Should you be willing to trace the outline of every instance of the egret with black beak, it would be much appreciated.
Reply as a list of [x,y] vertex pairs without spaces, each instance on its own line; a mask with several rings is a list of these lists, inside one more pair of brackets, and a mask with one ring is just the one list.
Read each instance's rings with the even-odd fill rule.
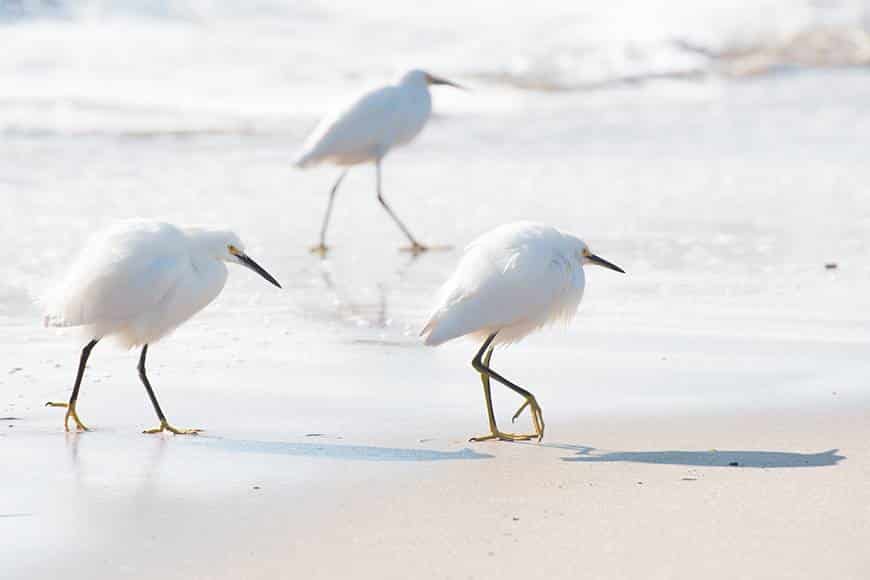
[[[500,375],[490,365],[494,348],[499,345],[514,343],[544,326],[557,321],[569,321],[576,313],[582,298],[585,285],[584,265],[596,265],[624,273],[620,267],[592,253],[583,240],[549,226],[526,222],[520,222],[501,226],[479,237],[468,246],[455,271],[442,288],[433,313],[421,332],[427,345],[437,345],[461,336],[467,336],[483,342],[472,362],[473,367],[481,376],[488,416],[490,432],[471,441],[495,439],[509,441],[543,439],[544,423],[541,407],[532,393]],[[490,377],[518,394],[526,400],[513,416],[514,421],[527,406],[531,409],[535,434],[517,434],[500,431],[497,425],[492,404]]]
[[195,434],[200,429],[177,429],[167,421],[146,374],[145,363],[149,345],[161,339],[213,301],[223,289],[228,275],[226,263],[235,263],[250,269],[280,288],[276,280],[244,252],[244,246],[238,236],[229,231],[196,227],[179,227],[166,223],[143,220],[130,220],[118,223],[93,237],[71,267],[62,282],[43,299],[45,325],[59,327],[82,326],[88,341],[82,352],[71,396],[67,403],[47,403],[48,406],[66,407],[65,429],[69,431],[69,419],[73,420],[77,429],[88,430],[77,414],[77,400],[86,365],[93,348],[103,337],[114,337],[126,348],[142,346],[137,370],[159,420],[159,426],[144,433],[168,431],[174,434]]
[[[403,75],[396,84],[379,87],[363,93],[325,117],[306,140],[295,162],[296,167],[304,168],[326,162],[345,167],[371,162],[375,163],[377,199],[411,243],[406,250],[416,254],[430,249],[417,240],[388,204],[383,195],[381,181],[381,161],[392,148],[409,143],[420,133],[430,117],[431,105],[430,85],[446,85],[462,89],[460,85],[420,70],[411,70]],[[344,169],[330,191],[329,198],[320,233],[320,243],[310,250],[323,255],[327,252],[326,235],[335,196],[339,186],[349,169]]]

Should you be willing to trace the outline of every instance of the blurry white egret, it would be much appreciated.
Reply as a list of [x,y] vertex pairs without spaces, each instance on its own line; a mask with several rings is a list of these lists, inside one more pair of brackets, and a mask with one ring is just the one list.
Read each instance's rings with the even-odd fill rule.
[[102,337],[113,336],[127,349],[142,345],[138,368],[140,378],[146,389],[160,422],[159,427],[145,431],[150,434],[166,430],[176,434],[194,434],[198,429],[178,429],[170,425],[162,411],[145,372],[146,353],[149,345],[165,336],[213,301],[223,289],[228,274],[225,262],[234,262],[251,269],[279,288],[276,280],[245,253],[240,239],[230,231],[193,227],[182,228],[166,223],[144,220],[121,221],[92,237],[59,286],[44,298],[46,326],[82,326],[89,341],[82,352],[73,390],[68,403],[47,403],[47,405],[67,407],[64,427],[69,431],[69,418],[73,419],[78,429],[86,430],[76,411],[76,402],[87,361],[93,348]]
[[[436,308],[421,333],[427,345],[436,345],[466,335],[484,342],[471,363],[482,379],[490,429],[489,435],[471,438],[475,441],[495,439],[516,441],[543,437],[544,425],[541,409],[533,394],[491,370],[490,362],[495,346],[517,342],[532,332],[552,322],[571,319],[578,309],[585,287],[584,264],[594,264],[624,273],[621,268],[591,253],[585,241],[549,226],[526,222],[501,225],[470,243],[452,276],[441,289]],[[515,420],[527,405],[531,408],[535,435],[505,433],[498,429],[493,410],[490,387],[490,377],[524,397],[525,401],[514,415]]]
[[[410,70],[396,84],[379,87],[361,94],[323,119],[307,139],[295,163],[297,167],[303,168],[325,162],[341,166],[351,166],[373,161],[376,168],[376,188],[378,200],[412,244],[408,250],[414,253],[423,252],[428,248],[418,242],[386,202],[381,190],[381,161],[390,149],[408,143],[419,134],[430,117],[431,105],[430,85],[448,85],[459,88],[464,87],[421,70]],[[336,191],[349,169],[344,169],[330,191],[328,204],[322,225],[319,245],[312,248],[313,252],[324,254],[327,249],[325,238]]]

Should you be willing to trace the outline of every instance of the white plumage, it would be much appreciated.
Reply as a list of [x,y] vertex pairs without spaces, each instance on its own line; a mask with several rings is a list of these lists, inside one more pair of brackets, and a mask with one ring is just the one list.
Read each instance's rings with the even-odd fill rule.
[[53,404],[70,407],[66,419],[73,418],[79,428],[85,429],[75,413],[75,403],[87,359],[93,346],[104,337],[112,337],[128,348],[143,346],[139,371],[161,421],[161,428],[179,432],[167,424],[145,375],[145,357],[148,345],[161,339],[213,301],[223,289],[228,275],[226,263],[233,262],[250,268],[278,287],[279,283],[246,254],[240,238],[230,231],[196,227],[181,228],[167,223],[145,220],[130,220],[120,222],[93,236],[58,286],[42,298],[45,326],[81,327],[90,342],[83,351],[75,386],[69,403]]
[[354,97],[323,119],[306,140],[295,162],[298,167],[306,167],[327,161],[343,166],[375,161],[385,155],[391,148],[408,143],[423,129],[431,113],[431,96],[428,88],[430,75],[421,70],[412,70],[404,75],[397,83],[372,89]]
[[[381,188],[381,160],[392,148],[406,144],[412,140],[421,132],[431,115],[430,85],[460,86],[421,70],[411,70],[403,75],[396,83],[376,88],[356,96],[324,118],[305,141],[295,161],[297,167],[303,168],[326,162],[345,167],[370,162],[376,163],[376,189],[379,201],[411,243],[411,251],[418,252],[428,249],[418,242],[385,201]],[[320,241],[312,250],[324,254],[327,249],[325,238],[335,194],[347,170],[345,170],[334,184],[321,228]]]
[[549,226],[525,222],[500,226],[471,242],[453,274],[441,289],[435,310],[424,328],[426,345],[436,345],[467,334],[482,340],[497,331],[495,344],[516,342],[535,330],[553,322],[570,320],[576,312],[584,292],[585,280],[582,264],[583,241]]
[[[549,226],[527,222],[519,222],[500,226],[476,239],[468,246],[455,271],[441,289],[433,312],[421,332],[426,345],[438,345],[457,337],[468,336],[484,342],[472,363],[483,379],[491,433],[475,440],[493,439],[520,440],[543,436],[543,419],[540,407],[532,394],[494,372],[489,365],[495,346],[519,341],[530,333],[550,323],[570,320],[575,314],[583,296],[585,284],[584,264],[596,264],[621,272],[619,267],[591,253],[583,240]],[[535,435],[514,435],[497,430],[490,394],[490,376],[524,397],[526,401],[514,417],[531,405],[536,431]]]
[[208,251],[210,239],[223,238],[228,244],[218,244],[218,251],[230,244],[242,249],[241,241],[231,232],[185,231],[171,224],[137,220],[118,223],[92,237],[59,285],[44,298],[45,312],[44,322],[48,326],[81,326],[90,339],[112,335],[128,348],[157,341],[210,303],[221,292],[227,278],[226,264]]

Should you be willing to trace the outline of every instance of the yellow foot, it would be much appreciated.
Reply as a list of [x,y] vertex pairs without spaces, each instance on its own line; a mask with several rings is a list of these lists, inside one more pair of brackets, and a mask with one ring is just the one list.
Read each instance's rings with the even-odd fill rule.
[[401,247],[399,251],[410,253],[415,256],[417,256],[424,252],[431,251],[449,251],[453,249],[453,246],[447,245],[423,245],[418,243],[410,246]]
[[167,421],[161,421],[160,427],[144,430],[143,433],[148,434],[153,434],[168,431],[176,435],[195,435],[202,431],[202,429],[179,429],[172,426]]
[[72,418],[76,425],[76,430],[87,431],[88,429],[77,415],[75,403],[71,404],[60,402],[47,402],[44,406],[57,407],[62,407],[67,408],[64,424],[65,429],[68,433],[70,431],[69,424],[70,417]]
[[543,418],[542,411],[539,405],[534,397],[531,398],[526,400],[514,414],[512,417],[512,423],[515,423],[517,419],[528,406],[532,409],[532,418],[537,434],[539,442],[543,437],[545,425]]
[[309,248],[310,253],[318,255],[322,257],[326,255],[329,249],[327,245],[321,244]]
[[400,248],[400,251],[410,253],[415,256],[427,251],[430,249],[428,246],[425,246],[416,242],[415,242],[410,246]]
[[538,434],[521,434],[505,433],[497,430],[488,435],[473,437],[468,440],[471,442],[481,442],[496,439],[502,441],[526,441],[539,438]]
[[515,413],[512,417],[511,419],[512,423],[515,423],[517,418],[521,415],[524,410],[529,406],[529,402],[525,401]]

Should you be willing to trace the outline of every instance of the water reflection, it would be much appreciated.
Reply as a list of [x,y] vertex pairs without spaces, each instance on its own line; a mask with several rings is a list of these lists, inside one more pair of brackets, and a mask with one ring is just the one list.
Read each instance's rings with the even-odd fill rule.
[[[398,264],[391,268],[382,264],[360,271],[354,262],[347,264],[325,259],[320,261],[318,276],[330,300],[329,317],[354,326],[383,330],[394,326],[397,321],[392,310],[396,304],[418,296],[421,292],[410,289],[409,274],[421,260],[420,256],[410,255],[403,255]],[[319,301],[320,307],[323,308],[323,301]]]

